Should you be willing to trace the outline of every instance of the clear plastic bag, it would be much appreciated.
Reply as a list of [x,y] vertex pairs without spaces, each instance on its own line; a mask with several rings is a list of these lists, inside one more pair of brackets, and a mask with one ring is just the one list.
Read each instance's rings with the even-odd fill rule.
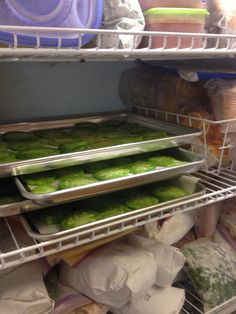
[[[102,28],[107,29],[123,31],[140,31],[144,30],[145,23],[143,14],[140,6],[138,0],[104,0],[104,12],[103,19]],[[100,48],[115,48],[113,47],[128,49],[135,48],[141,43],[142,36],[124,35],[120,34],[116,36],[114,34],[110,35],[102,35],[101,40],[98,44]]]

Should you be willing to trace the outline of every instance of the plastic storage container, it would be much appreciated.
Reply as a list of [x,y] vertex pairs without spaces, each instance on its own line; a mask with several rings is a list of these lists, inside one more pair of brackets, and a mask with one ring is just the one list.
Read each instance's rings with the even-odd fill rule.
[[[208,11],[204,9],[174,8],[153,8],[144,12],[145,19],[146,25],[145,30],[148,31],[173,32],[194,33],[204,33],[204,27],[205,17]],[[174,48],[178,47],[178,37],[168,36],[165,43],[163,36],[153,36],[152,39],[151,48],[160,48],[165,45],[165,48]],[[202,47],[202,40],[200,36],[195,38],[192,46],[192,38],[184,37],[184,36],[180,38],[179,48],[187,48],[191,47],[194,48],[198,48]]]
[[143,11],[147,10],[151,8],[164,7],[186,8],[201,8],[202,6],[202,1],[200,0],[139,0],[140,5]]
[[[92,29],[100,27],[103,11],[103,0],[52,0],[48,1],[42,0],[2,0],[0,3],[0,24],[3,25],[31,26],[48,27],[82,28]],[[58,46],[58,41],[54,33],[45,33],[41,39],[40,46]],[[62,34],[62,46],[74,46],[78,45],[78,35],[72,33],[68,34]],[[18,37],[18,44],[34,46],[36,43],[36,38],[26,32],[20,34]],[[12,33],[0,32],[0,41],[6,43],[11,44],[13,41],[13,37]],[[93,35],[82,35],[82,44],[86,44],[92,39]]]

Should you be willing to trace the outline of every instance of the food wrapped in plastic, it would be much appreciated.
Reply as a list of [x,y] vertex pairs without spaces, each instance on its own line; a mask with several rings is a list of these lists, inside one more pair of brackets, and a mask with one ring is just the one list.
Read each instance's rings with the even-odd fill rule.
[[161,287],[167,287],[172,285],[179,272],[180,272],[184,265],[186,260],[184,256],[179,249],[175,248],[175,247],[163,244],[156,241],[140,235],[132,233],[125,238],[125,242],[132,246],[143,249],[153,254],[155,258],[156,262],[156,277],[155,284]]
[[194,211],[195,227],[197,238],[208,237],[212,237],[215,232],[217,224],[219,219],[220,213],[220,211],[222,207],[222,202],[218,202],[213,204],[199,208]]
[[[236,80],[211,79],[205,83],[204,87],[205,87],[209,96],[211,100],[211,106],[215,116],[217,120],[223,120],[236,118]],[[231,122],[228,129],[228,132],[236,132],[236,122]],[[223,127],[227,127],[224,124]]]
[[185,245],[182,250],[187,259],[187,264],[186,271],[196,291],[205,304],[205,310],[207,311],[226,301],[236,295],[236,253],[223,244],[213,242],[211,239],[203,238]]
[[136,248],[118,241],[94,251],[89,254],[81,261],[71,266],[65,263],[61,263],[60,276],[60,281],[68,286],[73,288],[79,291],[95,301],[101,303],[117,308],[123,307],[124,305],[133,300],[135,303],[155,283],[156,263],[153,254],[140,248]]
[[[124,31],[140,31],[144,30],[145,23],[143,14],[140,6],[138,0],[104,0],[103,15],[102,28],[105,29]],[[114,47],[127,49],[136,48],[139,44],[141,42],[142,36],[126,35],[119,34],[116,36],[113,34],[109,35],[102,35],[97,41],[97,45],[101,48],[114,48]]]
[[173,216],[164,220],[165,221],[160,221],[152,223],[149,223],[145,225],[145,232],[148,236],[149,238],[157,240],[162,243],[168,244],[171,245],[176,243],[184,237],[193,227],[195,222],[194,223],[194,218],[192,213],[190,212],[186,212],[188,213],[180,213]]
[[226,200],[224,203],[222,210],[220,219],[222,224],[228,231],[231,235],[232,237],[236,238],[236,199],[234,196],[234,198]]
[[154,285],[142,298],[136,302],[129,303],[121,309],[113,309],[113,314],[176,314],[180,313],[180,311],[184,303],[185,299],[185,293],[184,289],[180,289],[172,287],[165,288],[161,288]]
[[39,314],[43,313],[48,314],[53,310],[54,302],[49,297],[43,280],[42,269],[39,261],[23,264],[19,267],[7,273],[0,276],[0,303],[1,313],[8,314],[16,313],[19,314],[23,314],[30,313]]

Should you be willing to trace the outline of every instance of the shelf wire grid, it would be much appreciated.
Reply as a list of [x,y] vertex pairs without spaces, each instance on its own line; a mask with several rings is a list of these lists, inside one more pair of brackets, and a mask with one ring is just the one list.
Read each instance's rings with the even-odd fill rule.
[[[178,213],[190,211],[190,210],[217,202],[231,197],[236,196],[236,173],[235,169],[227,168],[222,168],[220,173],[215,172],[209,173],[201,170],[193,175],[206,187],[206,194],[187,201],[183,202],[177,200],[174,205],[164,206],[160,209],[152,209],[147,213],[135,214],[131,217],[122,219],[117,218],[112,222],[108,224],[101,224],[100,226],[92,228],[83,232],[72,233],[67,236],[48,241],[41,242],[31,239],[30,244],[24,245],[19,240],[24,232],[23,228],[20,233],[14,229],[14,220],[7,218],[0,220],[5,226],[1,225],[1,230],[6,229],[11,242],[11,250],[7,250],[0,252],[0,270],[4,270],[11,267],[15,267],[27,262],[34,260],[69,249],[100,239],[142,226],[149,222],[155,221]],[[193,291],[187,282],[183,283],[179,283],[179,287],[184,288],[187,296],[182,312],[188,314],[205,314],[202,303],[198,297]],[[236,307],[236,297],[206,313],[209,314],[232,314]]]
[[[191,127],[196,127],[202,131],[202,137],[191,145],[191,150],[194,152],[199,154],[205,158],[205,171],[208,172],[218,173],[227,166],[232,170],[236,168],[236,142],[234,138],[234,132],[236,129],[236,118],[216,121],[205,119],[198,117],[175,113],[162,111],[157,109],[140,106],[131,106],[131,112],[159,120]],[[211,128],[213,130],[219,131],[220,138],[218,134],[217,142],[214,142],[214,148],[211,142],[212,138],[207,134]]]
[[[8,26],[0,25],[0,33],[12,33],[12,40],[5,40],[0,49],[0,59],[13,61],[24,60],[34,61],[41,60],[46,61],[56,59],[56,61],[64,60],[95,59],[134,59],[138,58],[145,59],[162,59],[172,57],[179,58],[233,56],[236,54],[234,47],[236,39],[236,35],[226,34],[185,33],[173,32],[128,31],[88,29],[32,27],[16,26]],[[22,33],[35,38],[31,47],[22,46],[21,37]],[[53,36],[55,44],[54,47],[46,47],[42,45],[42,39],[48,36]],[[85,34],[94,35],[93,44],[82,46],[82,39]],[[103,43],[106,36],[113,37],[113,46],[105,49]],[[67,43],[65,48],[63,44],[63,38],[71,38],[76,39],[76,45],[71,46]],[[152,48],[152,42],[158,38],[162,43],[159,48]],[[139,38],[145,38],[145,43],[139,50],[136,46]],[[123,47],[120,40],[121,36],[130,42],[129,47]],[[177,43],[172,48],[168,48],[169,39]],[[198,49],[194,44],[198,42]]]

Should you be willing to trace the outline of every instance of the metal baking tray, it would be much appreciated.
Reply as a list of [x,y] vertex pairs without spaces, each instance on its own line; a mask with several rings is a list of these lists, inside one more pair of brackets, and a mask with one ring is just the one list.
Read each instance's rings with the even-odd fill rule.
[[[107,226],[112,225],[112,223],[120,221],[121,222],[125,221],[131,218],[138,218],[138,214],[146,214],[148,215],[151,211],[160,209],[161,212],[165,206],[166,207],[173,205],[176,206],[180,203],[182,203],[190,199],[198,198],[202,196],[206,193],[206,189],[202,184],[198,182],[198,179],[190,175],[183,175],[183,176],[176,178],[175,184],[183,188],[191,194],[191,195],[174,200],[166,202],[156,205],[126,213],[124,214],[118,215],[101,220],[81,226],[71,229],[62,231],[58,229],[56,233],[51,233],[50,231],[58,228],[55,224],[53,228],[48,227],[48,234],[42,234],[39,232],[40,224],[38,229],[37,226],[37,222],[28,220],[24,215],[21,215],[21,220],[24,227],[28,235],[32,238],[38,241],[45,241],[50,240],[61,237],[68,235],[66,234],[81,232],[92,231],[98,227]],[[55,215],[56,213],[58,207],[55,207]],[[43,230],[46,230],[45,225]]]
[[[36,204],[30,200],[22,198],[23,199],[16,202],[14,202],[1,205],[0,206],[0,217],[6,217],[15,215],[35,210],[42,208],[42,206]],[[20,196],[21,197],[17,188],[15,185],[14,181],[9,178],[10,179],[4,179],[0,181],[0,190],[2,190],[2,188],[7,187],[12,193],[12,195]]]
[[132,114],[126,112],[124,113],[109,114],[72,119],[30,123],[22,123],[11,125],[0,126],[0,133],[16,131],[33,131],[47,129],[71,127],[80,122],[102,122],[112,120],[116,120],[125,121],[156,130],[163,130],[170,134],[170,137],[145,141],[119,145],[84,151],[78,152],[61,154],[52,156],[0,164],[0,177],[14,176],[18,175],[44,171],[71,166],[96,161],[131,155],[174,147],[190,143],[202,133],[197,129],[187,127],[168,123]]
[[101,181],[87,185],[67,189],[45,194],[36,194],[29,192],[21,181],[17,176],[15,180],[21,194],[26,198],[31,200],[40,205],[49,205],[63,203],[88,197],[120,190],[166,179],[184,174],[191,173],[198,171],[205,162],[205,159],[189,151],[179,148],[175,148],[164,151],[166,156],[174,156],[179,160],[186,161],[182,164],[174,167],[159,168],[153,171],[135,175],[129,175],[129,176],[105,181]]

